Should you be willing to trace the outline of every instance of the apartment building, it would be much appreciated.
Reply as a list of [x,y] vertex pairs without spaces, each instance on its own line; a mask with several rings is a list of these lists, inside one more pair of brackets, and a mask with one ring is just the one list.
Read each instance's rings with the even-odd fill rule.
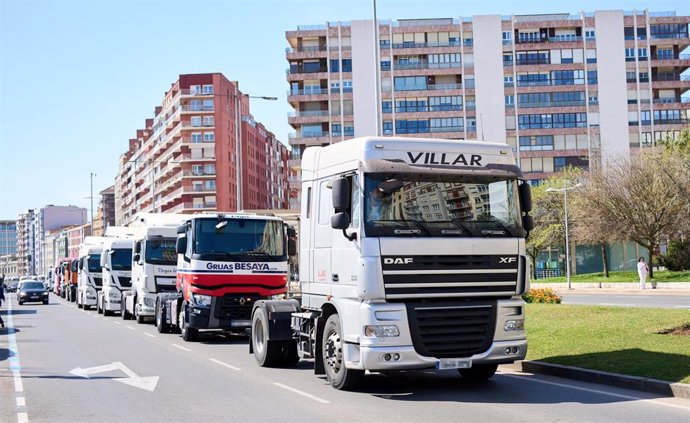
[[105,229],[109,226],[115,225],[115,193],[114,186],[111,186],[99,192],[100,196],[101,196],[97,210],[92,222],[93,228],[93,236],[103,236]]
[[219,73],[180,75],[165,94],[162,103],[154,109],[154,118],[146,119],[144,129],[137,130],[136,137],[129,140],[129,148],[119,159],[119,170],[114,188],[117,225],[127,225],[137,212],[163,212],[176,213],[223,210],[287,208],[288,185],[287,180],[288,148],[250,114],[250,96],[239,91],[237,82],[229,80]]
[[82,207],[71,205],[65,206],[47,205],[39,209],[35,210],[32,216],[31,225],[29,229],[29,234],[30,242],[34,249],[31,252],[33,259],[29,268],[30,274],[45,275],[48,269],[45,265],[46,261],[46,232],[72,225],[84,225],[87,221],[87,209]]
[[16,224],[17,236],[16,234],[17,271],[19,275],[28,275],[30,270],[30,265],[32,262],[31,251],[33,250],[32,239],[30,235],[31,222],[33,218],[33,210],[28,210],[27,213],[23,213],[19,215]]
[[17,250],[16,235],[17,232],[16,227],[16,220],[0,220],[0,256],[9,255],[15,255]]
[[[305,147],[339,142],[355,136],[386,135],[496,141],[510,144],[527,179],[536,182],[569,165],[582,168],[632,153],[688,126],[690,115],[690,60],[688,26],[690,16],[678,16],[673,12],[647,12],[599,11],[591,13],[508,16],[491,15],[442,19],[419,19],[379,22],[377,34],[372,21],[341,22],[304,26],[287,32],[288,101],[294,110],[287,118],[296,131],[288,137],[291,147],[290,174],[295,183],[299,176],[299,160]],[[299,184],[292,184],[291,207],[299,206]]]

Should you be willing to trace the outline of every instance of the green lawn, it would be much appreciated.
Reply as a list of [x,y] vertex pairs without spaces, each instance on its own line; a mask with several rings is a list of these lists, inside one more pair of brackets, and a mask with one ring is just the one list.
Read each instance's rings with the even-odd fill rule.
[[527,360],[538,360],[551,363],[677,382],[690,383],[690,335],[662,335],[655,333],[662,330],[690,324],[690,310],[544,304],[526,304],[526,328],[528,336],[528,351]]
[[[622,272],[610,272],[609,278],[605,278],[603,273],[595,273],[571,275],[571,282],[575,283],[582,282],[605,282],[609,283],[628,282],[639,282],[639,278],[637,272],[628,271]],[[658,282],[690,282],[690,271],[655,271],[653,281]],[[540,279],[532,279],[532,282],[539,283],[561,283],[566,282],[566,276]],[[649,283],[652,281],[648,277],[647,282]]]

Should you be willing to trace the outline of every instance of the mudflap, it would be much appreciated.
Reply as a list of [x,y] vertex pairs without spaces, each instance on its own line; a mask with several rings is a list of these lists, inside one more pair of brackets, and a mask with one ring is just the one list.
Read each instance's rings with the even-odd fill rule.
[[[291,325],[292,313],[299,312],[301,309],[300,303],[294,299],[288,300],[260,300],[255,303],[252,310],[252,319],[257,309],[261,308],[265,310],[267,317],[267,329],[269,341],[285,341],[294,339],[294,334]],[[249,353],[253,355],[253,349],[251,339],[249,345]],[[251,328],[249,328],[246,333],[251,337]]]

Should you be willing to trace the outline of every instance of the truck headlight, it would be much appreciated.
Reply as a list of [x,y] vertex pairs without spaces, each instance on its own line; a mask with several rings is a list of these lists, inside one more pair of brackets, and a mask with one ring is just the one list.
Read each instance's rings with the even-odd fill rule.
[[364,332],[365,336],[370,337],[394,337],[399,336],[399,331],[396,325],[368,325],[364,327]]
[[155,305],[155,300],[151,298],[145,297],[144,298],[144,305],[150,307],[156,306]]
[[520,319],[516,320],[507,320],[504,325],[504,331],[519,331],[524,329],[524,321],[523,319]]
[[209,307],[211,303],[211,296],[207,295],[195,294],[193,292],[191,296],[193,305],[200,307]]

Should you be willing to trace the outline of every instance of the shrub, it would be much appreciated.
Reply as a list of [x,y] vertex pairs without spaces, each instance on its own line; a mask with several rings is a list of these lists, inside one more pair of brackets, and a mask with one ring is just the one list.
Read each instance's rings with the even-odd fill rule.
[[690,240],[686,240],[684,241],[679,239],[670,242],[668,246],[667,254],[661,257],[661,263],[669,270],[673,271],[690,270]]
[[530,289],[530,291],[522,295],[523,300],[528,303],[545,303],[560,304],[562,301],[562,297],[557,294],[552,288],[542,288],[538,289]]

